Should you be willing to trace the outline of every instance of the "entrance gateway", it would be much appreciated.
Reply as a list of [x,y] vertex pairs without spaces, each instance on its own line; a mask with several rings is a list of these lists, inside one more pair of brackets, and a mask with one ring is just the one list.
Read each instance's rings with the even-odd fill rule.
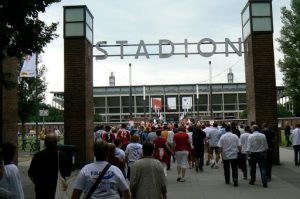
[[[81,6],[64,6],[64,74],[65,78],[64,87],[64,114],[65,144],[75,145],[75,162],[76,166],[82,166],[89,162],[93,162],[93,117],[94,113],[93,104],[93,57],[101,60],[111,57],[119,57],[122,59],[126,56],[134,56],[136,60],[141,57],[149,58],[155,54],[161,58],[168,58],[174,55],[181,55],[186,58],[190,55],[199,55],[205,57],[209,57],[215,54],[225,54],[225,56],[234,53],[240,56],[244,53],[246,78],[246,86],[248,113],[248,123],[254,121],[259,125],[266,123],[276,132],[275,149],[275,162],[279,164],[279,135],[277,129],[277,111],[276,92],[273,35],[272,6],[272,0],[249,0],[242,11],[242,19],[243,41],[239,38],[235,43],[226,38],[223,42],[217,42],[209,38],[204,38],[191,43],[185,38],[182,43],[174,43],[168,39],[163,39],[154,44],[148,44],[141,40],[135,44],[130,44],[125,40],[116,41],[115,44],[109,44],[105,41],[99,41],[93,46],[93,17],[89,10],[85,5]],[[112,54],[109,50],[113,48],[119,49],[120,54]],[[184,47],[184,51],[180,52],[175,48],[180,45]],[[93,48],[96,48],[97,54],[93,55]],[[242,44],[244,51],[242,53]]]

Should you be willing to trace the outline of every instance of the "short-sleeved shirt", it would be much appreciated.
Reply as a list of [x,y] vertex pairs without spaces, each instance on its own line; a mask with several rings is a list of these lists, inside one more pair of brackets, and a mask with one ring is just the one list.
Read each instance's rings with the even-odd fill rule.
[[299,128],[295,128],[292,133],[293,146],[300,145],[300,129]]
[[247,146],[248,138],[250,134],[250,133],[245,131],[242,135],[241,133],[240,139],[241,145],[241,151],[243,154],[247,154]]
[[184,150],[188,151],[189,149],[189,145],[190,145],[189,141],[189,137],[187,133],[179,132],[174,135],[173,139],[176,145],[175,147],[175,151],[184,151]]
[[122,145],[127,145],[129,143],[130,137],[130,132],[128,130],[124,129],[120,129],[117,133],[117,138],[121,138],[121,141]]
[[168,131],[168,135],[167,142],[172,144],[173,142],[174,132],[172,131]]
[[128,144],[126,148],[125,153],[126,154],[128,155],[128,165],[131,166],[132,166],[133,163],[137,160],[141,158],[142,154],[142,145],[139,143],[131,143],[129,144]]
[[254,131],[250,136],[249,134],[247,145],[247,151],[250,152],[263,152],[267,150],[268,148],[266,137],[265,135],[257,131]]
[[223,135],[222,135],[218,143],[218,147],[221,147],[222,149],[222,156],[224,160],[237,159],[238,155],[238,151],[239,151],[238,147],[241,145],[238,136],[230,132],[227,132]]
[[[128,189],[130,189],[120,169],[115,166],[111,165],[111,166],[106,173],[102,179],[100,183],[93,194],[92,193],[91,199],[101,198],[106,199],[120,199],[120,196],[118,190],[124,191]],[[78,189],[83,191],[84,193],[84,198],[86,196],[98,177],[101,171],[103,170],[107,163],[106,161],[96,161],[98,162],[88,164],[81,169],[74,184],[74,189]]]
[[217,147],[219,141],[222,134],[221,133],[218,129],[219,128],[210,128],[212,129],[208,132],[209,146],[212,147]]
[[121,149],[118,147],[116,147],[115,152],[115,156],[122,160],[123,162],[125,159],[125,152]]

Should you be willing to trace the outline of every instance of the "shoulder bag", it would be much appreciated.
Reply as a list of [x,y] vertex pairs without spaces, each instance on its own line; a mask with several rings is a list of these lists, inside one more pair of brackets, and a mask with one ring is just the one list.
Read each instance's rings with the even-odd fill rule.
[[58,153],[58,171],[57,182],[56,186],[55,199],[63,199],[67,198],[67,191],[68,185],[66,181],[61,175],[59,167],[59,150]]
[[85,199],[89,199],[96,189],[97,187],[100,183],[105,174],[110,167],[112,165],[108,163],[104,168],[100,174],[99,175],[97,179],[91,188],[89,192],[85,198]]

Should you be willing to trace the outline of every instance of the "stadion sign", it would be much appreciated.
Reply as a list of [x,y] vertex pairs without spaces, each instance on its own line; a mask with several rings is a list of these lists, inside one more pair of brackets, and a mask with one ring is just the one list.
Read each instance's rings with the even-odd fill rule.
[[209,38],[204,38],[197,42],[189,42],[186,38],[183,43],[174,43],[167,39],[161,39],[156,43],[146,44],[143,39],[137,44],[129,44],[127,40],[116,41],[116,44],[110,45],[107,44],[107,41],[101,41],[97,42],[94,46],[101,54],[93,55],[99,60],[103,60],[109,57],[119,57],[123,60],[125,56],[134,56],[136,60],[141,57],[144,57],[148,59],[153,55],[159,56],[159,58],[168,58],[174,55],[184,55],[187,59],[188,55],[199,55],[205,57],[210,57],[215,54],[225,54],[226,57],[233,53],[239,55],[237,56],[242,56],[242,41],[239,37],[237,42],[233,42],[226,37],[224,42],[216,42]]

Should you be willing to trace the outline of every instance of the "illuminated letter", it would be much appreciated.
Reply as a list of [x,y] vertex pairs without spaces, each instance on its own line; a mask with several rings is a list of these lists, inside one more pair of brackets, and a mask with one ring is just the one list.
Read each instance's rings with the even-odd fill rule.
[[[213,39],[207,38],[203,38],[205,39],[201,39],[197,45],[198,53],[204,57],[209,57],[213,55],[216,51],[216,45],[215,41],[211,40]],[[200,46],[202,44],[211,44],[213,45],[213,49],[212,52],[202,52]]]
[[[144,55],[148,58],[146,59],[149,59],[149,56],[147,51],[146,46],[143,40],[140,40],[140,42],[135,56],[135,60],[136,58],[137,60],[140,55]],[[143,48],[144,53],[142,53],[140,52],[141,48],[142,46]]]
[[126,44],[129,42],[125,40],[121,40],[123,41],[116,41],[116,44],[120,44],[120,58],[123,59],[124,52],[124,48],[123,48],[125,43]]
[[232,46],[231,47],[238,56],[242,56],[242,43],[241,38],[239,38],[238,45],[239,45],[239,49],[237,49],[235,45],[227,38],[225,38],[225,51],[226,57],[227,57],[229,53],[228,49],[228,45]]
[[[164,40],[159,40],[159,58],[167,58],[172,56],[174,52],[174,45],[170,40],[162,39]],[[169,53],[162,53],[162,46],[163,44],[167,44],[168,46],[168,43],[171,47],[171,52]]]
[[97,54],[96,59],[103,60],[107,58],[108,56],[108,55],[107,51],[102,48],[101,49],[101,44],[107,44],[107,42],[105,41],[100,41],[96,43],[96,49],[103,53],[103,55],[98,55]]

